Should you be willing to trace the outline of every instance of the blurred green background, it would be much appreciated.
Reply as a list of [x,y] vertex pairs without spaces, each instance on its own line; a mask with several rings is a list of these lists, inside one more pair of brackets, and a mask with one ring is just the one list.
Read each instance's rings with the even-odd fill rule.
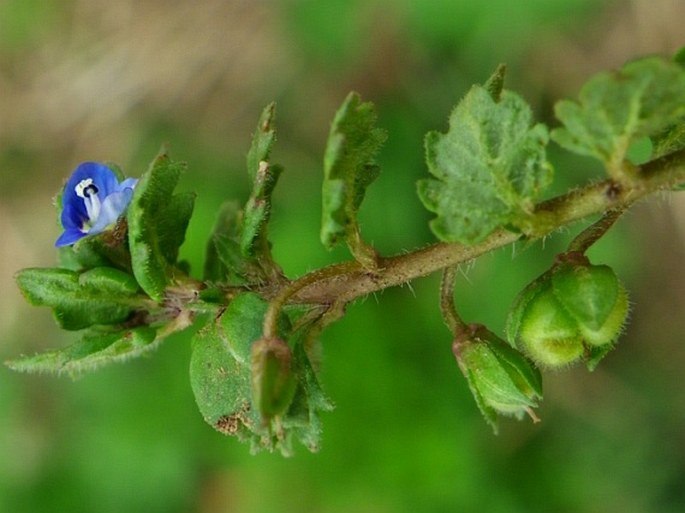
[[[590,74],[647,53],[670,53],[681,45],[685,3],[675,0],[546,0],[477,2],[466,0],[359,0],[205,1],[0,0],[0,359],[66,344],[73,338],[55,328],[49,312],[25,305],[11,278],[20,267],[55,264],[54,240],[59,233],[51,201],[72,169],[83,160],[115,161],[136,177],[165,142],[175,157],[190,163],[180,188],[199,192],[183,255],[199,270],[214,213],[223,199],[247,195],[244,155],[263,104],[277,100],[279,140],[274,157],[287,168],[276,191],[271,233],[276,255],[290,277],[347,257],[343,250],[327,254],[318,243],[321,156],[332,114],[351,88],[374,102],[390,138],[382,154],[383,175],[369,190],[362,214],[363,233],[385,254],[399,253],[433,241],[413,185],[424,173],[422,138],[427,129],[445,129],[448,111],[473,82],[482,82],[500,61],[510,65],[506,85],[527,97],[540,119],[551,123],[553,100],[573,93]],[[154,356],[76,379],[16,374],[0,367],[0,512],[246,512],[384,513],[395,512],[680,512],[685,510],[685,393],[682,383],[685,289],[685,201],[676,195],[639,205],[591,251],[595,262],[612,264],[632,292],[631,326],[618,347],[593,374],[579,367],[546,376],[540,425],[505,420],[495,437],[481,418],[450,352],[450,337],[438,314],[436,276],[351,304],[348,315],[324,333],[323,385],[338,408],[324,417],[323,450],[312,456],[301,446],[290,460],[275,454],[249,455],[248,447],[213,431],[198,414],[188,382],[189,338],[185,333],[168,340]],[[548,267],[554,255],[579,229],[579,225],[525,251],[507,248],[466,267],[457,289],[463,316],[501,330],[509,303],[524,284]],[[591,160],[551,151],[556,170],[554,194],[598,176],[599,169]]]

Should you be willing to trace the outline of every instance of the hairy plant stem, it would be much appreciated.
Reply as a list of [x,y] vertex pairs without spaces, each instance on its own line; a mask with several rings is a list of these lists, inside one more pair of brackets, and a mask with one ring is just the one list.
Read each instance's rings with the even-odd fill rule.
[[465,332],[469,329],[457,312],[454,301],[455,281],[456,281],[458,266],[445,267],[443,271],[440,290],[440,307],[443,318],[450,332],[457,337]]
[[613,210],[623,211],[641,199],[656,192],[671,189],[685,182],[685,150],[679,150],[638,167],[634,178],[621,182],[609,179],[594,183],[543,202],[536,206],[530,223],[531,231],[525,235],[499,228],[480,243],[469,246],[458,243],[439,243],[400,255],[378,259],[378,270],[370,271],[356,262],[347,262],[330,266],[306,275],[290,283],[281,294],[273,294],[280,304],[291,303],[328,305],[349,303],[355,299],[386,288],[399,285],[434,272],[469,261],[484,254],[522,239],[532,240],[544,237],[561,228],[592,215],[603,214]]

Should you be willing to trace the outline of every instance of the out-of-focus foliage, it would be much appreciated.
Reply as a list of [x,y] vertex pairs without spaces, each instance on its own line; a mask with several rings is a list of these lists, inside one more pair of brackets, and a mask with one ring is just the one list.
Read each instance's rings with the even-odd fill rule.
[[[320,187],[326,124],[349,89],[355,89],[378,106],[378,125],[389,133],[378,159],[384,170],[370,189],[359,217],[365,236],[382,254],[397,253],[432,240],[413,183],[424,174],[422,137],[427,130],[444,129],[445,114],[471,83],[482,82],[498,62],[507,61],[510,80],[549,122],[551,101],[571,92],[593,72],[644,53],[669,52],[682,45],[680,22],[669,41],[668,22],[682,20],[680,7],[647,0],[633,3],[557,0],[474,2],[466,0],[386,1],[298,0],[264,3],[208,1],[201,4],[7,1],[0,3],[0,216],[1,358],[70,342],[53,327],[49,314],[24,307],[10,277],[19,267],[55,265],[53,242],[58,233],[50,200],[76,162],[86,159],[115,160],[136,177],[162,142],[168,142],[175,158],[190,162],[177,190],[197,190],[199,197],[181,254],[200,276],[206,241],[218,207],[225,199],[248,197],[243,162],[261,105],[278,100],[279,140],[276,159],[286,167],[272,201],[271,239],[275,256],[290,277],[347,255],[344,249],[326,252],[318,241]],[[268,454],[249,456],[241,445],[212,431],[199,416],[187,379],[191,334],[174,335],[151,360],[143,359],[74,381],[16,374],[0,367],[0,511],[144,512],[360,512],[523,511],[681,512],[685,505],[683,444],[685,396],[678,384],[683,362],[682,277],[664,272],[682,260],[682,233],[660,205],[624,220],[591,253],[592,262],[609,263],[634,292],[630,332],[592,375],[579,368],[546,377],[540,425],[503,422],[497,438],[485,427],[450,351],[450,337],[439,316],[436,278],[429,278],[351,306],[345,320],[329,328],[323,340],[325,359],[321,363],[326,395],[336,403],[335,415],[322,414],[326,427],[319,454],[298,450],[291,460]],[[508,250],[482,258],[457,285],[457,298],[466,320],[485,323],[501,335],[506,309],[517,291],[548,267],[572,232],[513,256]],[[578,183],[597,169],[584,157],[559,159],[551,150],[559,188]],[[639,31],[626,20],[640,20]]]

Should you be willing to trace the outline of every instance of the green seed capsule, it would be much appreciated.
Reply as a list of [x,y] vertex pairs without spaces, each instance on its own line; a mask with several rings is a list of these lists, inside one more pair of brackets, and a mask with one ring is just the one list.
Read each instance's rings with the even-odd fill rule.
[[537,368],[519,352],[512,348],[481,325],[472,325],[469,333],[454,342],[453,352],[474,396],[476,403],[486,419],[496,431],[497,427],[497,416],[501,414],[520,418],[527,413],[534,421],[538,420],[532,410],[542,396],[542,383],[540,374]]
[[583,359],[591,370],[607,353],[621,332],[627,316],[628,308],[627,292],[611,268],[605,265],[593,266],[588,261],[559,263],[533,282],[520,293],[510,312],[507,324],[507,334],[509,342],[526,353],[536,364],[549,367],[562,367]]
[[628,313],[628,301],[627,292],[611,268],[605,265],[569,266],[561,267],[554,275],[552,279],[554,294],[567,311],[576,321],[584,340],[588,345],[598,347],[613,343],[621,332]]
[[574,319],[570,317],[555,296],[548,282],[528,303],[522,316],[518,336],[518,345],[536,364],[549,367],[561,367],[574,363],[582,357],[584,352],[582,336]]

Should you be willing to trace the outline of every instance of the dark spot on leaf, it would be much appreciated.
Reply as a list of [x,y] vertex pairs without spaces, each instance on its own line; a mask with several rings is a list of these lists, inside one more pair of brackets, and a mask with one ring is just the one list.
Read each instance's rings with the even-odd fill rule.
[[216,422],[214,427],[220,432],[226,435],[235,435],[238,431],[240,427],[241,423],[240,416],[241,416],[240,412],[235,414],[221,416]]

